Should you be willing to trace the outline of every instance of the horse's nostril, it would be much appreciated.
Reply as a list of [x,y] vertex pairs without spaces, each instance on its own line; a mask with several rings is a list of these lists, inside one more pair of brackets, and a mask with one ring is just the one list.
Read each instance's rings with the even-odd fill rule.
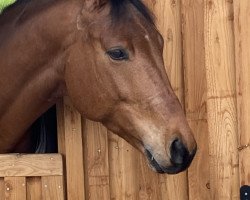
[[171,160],[174,165],[184,165],[188,162],[189,162],[190,158],[189,160],[189,153],[187,149],[184,145],[181,140],[177,139],[172,142],[174,143],[172,143],[170,148]]

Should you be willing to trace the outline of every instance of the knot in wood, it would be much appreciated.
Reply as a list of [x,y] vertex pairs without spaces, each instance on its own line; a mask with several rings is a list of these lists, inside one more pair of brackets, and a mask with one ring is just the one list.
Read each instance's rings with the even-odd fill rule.
[[250,144],[248,144],[238,147],[238,150],[241,151],[245,149],[250,147]]

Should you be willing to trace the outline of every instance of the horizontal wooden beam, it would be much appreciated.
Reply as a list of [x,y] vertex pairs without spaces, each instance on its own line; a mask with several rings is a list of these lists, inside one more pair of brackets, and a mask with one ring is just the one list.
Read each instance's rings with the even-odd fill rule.
[[59,175],[57,176],[63,175],[63,173],[62,156],[59,154],[0,154],[0,177],[16,177],[23,176],[21,177],[42,176],[52,176]]

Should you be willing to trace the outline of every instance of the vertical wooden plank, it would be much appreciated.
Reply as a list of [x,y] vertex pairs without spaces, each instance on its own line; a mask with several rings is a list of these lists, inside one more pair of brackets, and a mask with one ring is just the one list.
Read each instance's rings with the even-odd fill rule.
[[65,161],[66,150],[65,143],[65,123],[64,106],[64,102],[63,98],[59,100],[56,105],[57,119],[57,123],[58,141],[58,153],[62,154],[62,155]]
[[158,174],[154,172],[148,167],[147,162],[144,155],[143,155],[137,150],[125,141],[118,136],[112,133],[109,133],[109,156],[110,178],[110,195],[112,200],[123,200],[146,199],[150,199],[161,200],[161,192],[159,184]]
[[250,136],[249,132],[250,126],[250,73],[250,0],[241,0],[239,1],[234,1],[235,21],[235,38],[236,46],[235,44],[236,52],[236,58],[237,90],[238,122],[239,144],[239,154],[240,182],[241,186],[244,185],[250,185]]
[[61,176],[43,176],[45,177],[41,177],[42,193],[42,199],[45,200],[62,200],[66,199],[64,197],[63,177]]
[[118,136],[114,134],[109,132],[109,164],[110,186],[110,199],[115,200],[125,200],[132,199],[130,200],[139,199],[161,199],[161,194],[159,184],[158,174],[150,170],[146,163],[145,157],[129,144]]
[[209,179],[209,169],[208,160],[209,162],[208,135],[206,101],[206,75],[205,62],[204,39],[204,0],[182,0],[182,11],[183,53],[184,78],[185,86],[185,106],[186,114],[189,124],[193,131],[198,145],[198,150],[194,160],[188,171],[189,195],[189,199],[194,200],[210,200]]
[[26,177],[27,183],[27,200],[40,200],[42,199],[41,184],[41,177],[28,177],[27,179]]
[[186,172],[183,172],[177,175],[166,175],[164,176],[160,175],[160,184],[162,192],[160,200],[164,200],[166,199],[170,200],[175,199],[188,199],[188,191],[186,183],[187,181],[187,180],[183,178],[186,177]]
[[161,191],[159,175],[155,172],[151,170],[144,155],[140,154],[137,162],[140,167],[137,173],[139,175],[137,175],[139,182],[139,199],[147,199],[161,200],[161,195],[162,191]]
[[83,140],[82,136],[81,117],[79,113],[78,113],[72,105],[68,97],[65,97],[62,104],[58,106],[58,139],[59,153],[62,153],[66,161],[66,170],[65,168],[67,183],[66,187],[67,189],[67,200],[81,200],[85,199],[84,188],[84,176],[83,153],[83,143],[82,145]]
[[26,178],[24,177],[6,177],[4,178],[5,184],[5,200],[25,200],[26,198]]
[[110,200],[109,183],[109,175],[108,152],[108,148],[107,129],[99,123],[93,122],[88,120],[84,120],[85,122],[83,126],[84,140],[84,147],[85,165],[85,187],[86,195],[87,199],[92,200],[101,199],[106,200]]
[[[167,73],[173,88],[183,106],[184,100],[184,93],[182,57],[182,47],[181,24],[181,0],[170,0],[160,1],[148,0],[144,2],[146,2],[149,6],[155,15],[157,19],[157,26],[164,39],[165,43],[164,50],[164,61]],[[162,199],[173,199],[184,200],[188,199],[188,192],[187,173],[185,172],[174,176],[169,176],[165,175],[165,181],[161,176],[160,180],[162,187]]]
[[138,165],[137,160],[139,152],[124,140],[118,136],[112,133],[109,133],[109,165],[110,169],[109,174],[110,172],[110,192],[111,200],[131,200],[138,199],[139,184],[137,174]]
[[5,187],[4,178],[0,177],[0,199],[4,199],[5,195]]
[[57,132],[58,150],[58,154],[59,152],[62,156],[63,162],[64,176],[63,174],[64,188],[65,188],[64,193],[65,191],[64,196],[66,200],[67,196],[67,177],[66,160],[66,154],[65,137],[65,123],[64,106],[64,101],[62,97],[57,103],[56,106],[57,124]]
[[237,129],[236,111],[235,76],[234,42],[233,27],[233,1],[209,0],[205,0],[205,53],[207,85],[208,92],[207,95],[208,119],[209,137],[210,170],[211,190],[211,199],[218,199],[222,200],[239,199],[239,176],[238,172]]

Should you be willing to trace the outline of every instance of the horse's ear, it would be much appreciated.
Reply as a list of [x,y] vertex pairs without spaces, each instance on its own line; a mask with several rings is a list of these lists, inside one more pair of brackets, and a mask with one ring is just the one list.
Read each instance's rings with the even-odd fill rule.
[[108,3],[109,0],[84,0],[84,9],[91,12],[92,11],[93,11],[97,10],[101,8],[107,3]]

